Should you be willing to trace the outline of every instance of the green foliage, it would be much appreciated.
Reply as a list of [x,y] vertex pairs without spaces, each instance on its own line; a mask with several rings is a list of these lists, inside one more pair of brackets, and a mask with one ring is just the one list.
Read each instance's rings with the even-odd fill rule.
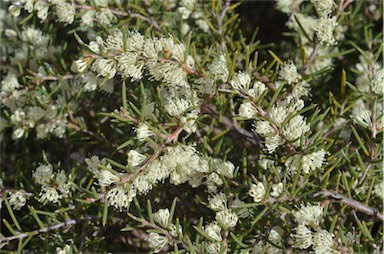
[[[383,56],[382,5],[374,1],[325,0],[299,1],[280,0],[269,5],[286,15],[288,33],[276,26],[280,40],[267,45],[258,39],[263,37],[256,27],[252,36],[245,36],[246,20],[241,20],[241,7],[251,2],[182,0],[139,0],[22,0],[2,2],[0,10],[1,58],[1,155],[2,167],[0,183],[1,225],[0,244],[2,252],[113,253],[279,253],[293,252],[334,253],[381,253],[383,244],[383,104],[384,72],[381,60]],[[255,2],[255,15],[267,15],[260,7],[267,3]]]

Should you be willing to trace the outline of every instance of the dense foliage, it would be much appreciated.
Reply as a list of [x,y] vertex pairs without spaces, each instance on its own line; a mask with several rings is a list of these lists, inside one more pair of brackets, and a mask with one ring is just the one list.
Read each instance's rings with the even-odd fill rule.
[[[272,29],[281,34],[276,37],[264,36],[238,16],[242,6],[250,3],[225,0],[3,0],[0,7],[1,61],[1,175],[0,184],[1,224],[0,245],[3,251],[61,253],[293,253],[383,253],[383,94],[384,86],[382,25],[383,7],[379,1],[323,0],[280,0],[270,5],[286,17],[285,27],[274,26],[262,18],[269,14],[262,9],[263,2],[252,3],[263,34]],[[270,44],[258,38],[279,38]]]

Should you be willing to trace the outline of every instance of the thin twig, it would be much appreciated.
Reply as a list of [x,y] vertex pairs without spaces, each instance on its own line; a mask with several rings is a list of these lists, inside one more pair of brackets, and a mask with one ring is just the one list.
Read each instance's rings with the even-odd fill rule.
[[69,226],[76,224],[78,222],[75,220],[71,219],[60,223],[50,226],[36,230],[26,233],[22,233],[18,235],[14,236],[6,237],[0,239],[0,243],[6,242],[4,243],[6,243],[10,241],[20,239],[34,235],[42,233],[46,233],[46,232],[54,230],[62,227]]
[[304,74],[305,72],[315,59],[316,55],[317,57],[318,50],[320,46],[320,42],[317,42],[314,47],[308,60],[304,65],[301,70],[301,74]]
[[[232,121],[228,117],[224,116],[222,116],[220,123],[224,125],[226,128],[235,132],[242,137],[253,146],[261,147],[261,143],[260,140],[255,132],[251,132],[244,129],[239,126]],[[220,118],[218,112],[213,106],[209,105],[202,109],[203,113],[207,113],[211,115],[213,117],[218,120]]]
[[[196,135],[199,139],[200,143],[204,145],[204,139],[200,131],[197,129],[196,131]],[[206,148],[210,154],[213,154],[213,149],[208,143]]]
[[327,190],[323,190],[316,193],[315,196],[321,196],[326,198],[335,200],[347,206],[355,209],[366,214],[374,217],[384,222],[384,218],[383,214],[381,214],[377,208],[373,208],[355,200],[347,197],[341,194],[335,193]]
[[[226,14],[230,7],[230,0],[227,0],[223,9],[221,15],[216,17],[218,22],[218,31],[221,38],[224,39],[223,36],[223,34],[224,32],[222,27],[224,19],[226,16]],[[222,40],[221,43],[221,49],[224,53],[225,49],[225,40]]]
[[52,81],[65,80],[74,79],[74,76],[70,74],[66,74],[68,75],[58,76],[50,76],[40,77],[36,77],[36,79],[32,80],[32,83],[37,84],[39,84],[45,81]]
[[144,3],[146,11],[148,14],[149,18],[149,22],[155,29],[161,33],[162,33],[162,31],[159,25],[155,20],[153,17],[153,13],[151,9],[150,8],[150,4],[148,0],[144,0]]

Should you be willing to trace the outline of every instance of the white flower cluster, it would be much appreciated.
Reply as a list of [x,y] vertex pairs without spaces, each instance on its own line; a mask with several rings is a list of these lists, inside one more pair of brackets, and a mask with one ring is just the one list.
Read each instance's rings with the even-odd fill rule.
[[[363,56],[359,56],[359,63],[357,63],[355,67],[358,73],[358,77],[356,79],[356,83],[357,87],[361,92],[368,93],[371,91],[375,94],[380,95],[384,94],[384,73],[382,65],[379,62],[371,63]],[[373,60],[373,56],[371,52],[367,52],[367,56]]]
[[237,91],[240,93],[245,94],[252,98],[253,99],[257,100],[264,92],[266,88],[265,84],[259,81],[256,81],[251,87],[251,80],[250,76],[246,73],[244,73],[240,72],[233,76],[231,81],[230,82],[231,86]]
[[[62,198],[62,194],[67,195],[69,191],[70,183],[67,182],[67,177],[64,170],[54,173],[53,168],[51,164],[41,165],[33,172],[33,177],[36,183],[40,184],[42,186],[41,189],[39,202],[43,202],[47,201],[51,202],[56,203]],[[60,191],[60,195],[58,191]]]
[[285,165],[287,168],[289,173],[293,175],[293,174],[297,173],[300,167],[301,167],[303,173],[306,174],[311,173],[309,172],[314,171],[317,169],[321,169],[325,159],[325,156],[326,152],[322,149],[319,150],[315,152],[303,155],[299,155],[297,154],[288,158],[285,163]]
[[278,76],[280,81],[277,83],[284,81],[288,83],[288,84],[292,86],[292,90],[290,96],[288,97],[292,97],[298,99],[304,96],[308,96],[309,94],[309,85],[306,81],[302,80],[302,76],[298,73],[297,68],[293,61],[287,61],[289,62],[285,62],[279,71]]
[[296,113],[304,107],[304,103],[301,99],[297,100],[288,99],[283,101],[276,106],[273,106],[271,110],[268,113],[268,120],[260,120],[256,121],[255,126],[255,130],[260,136],[265,137],[265,145],[268,153],[273,153],[278,146],[282,145],[286,142],[292,143],[291,144],[296,147],[299,147],[300,143],[300,138],[304,137],[310,130],[309,124],[307,123],[305,118],[301,115],[297,115],[292,118],[292,115]]
[[155,133],[149,129],[148,125],[144,123],[139,123],[137,127],[136,129],[135,127],[136,137],[139,141],[143,141],[150,137],[155,135]]
[[290,20],[288,23],[288,27],[292,28],[297,31],[302,35],[300,37],[306,45],[308,43],[308,39],[301,30],[300,26],[295,19],[295,16],[309,38],[313,38],[315,32],[321,44],[332,45],[338,44],[335,39],[334,33],[338,25],[336,18],[337,17],[331,16],[333,5],[333,0],[312,0],[317,9],[320,18],[313,18],[315,17],[305,15],[301,13],[296,13],[290,16]]
[[[203,13],[200,6],[198,5],[196,0],[181,0],[179,4],[181,6],[179,7],[178,7],[177,11],[181,16],[183,20],[187,20],[190,18],[192,19],[197,27],[205,32],[209,32],[209,27],[207,23],[203,18]],[[187,35],[190,30],[190,27],[187,22],[183,22],[183,26],[181,28],[183,35]]]
[[7,50],[7,52],[10,56],[10,61],[13,66],[17,66],[18,64],[22,64],[29,67],[32,71],[36,71],[39,66],[39,62],[42,60],[56,60],[55,54],[60,54],[61,50],[53,46],[50,41],[50,37],[37,28],[28,27],[23,30],[19,32],[12,30],[8,29],[6,33],[7,37],[12,37],[13,40],[17,40],[21,42],[18,47],[13,46],[4,45]]
[[284,64],[281,68],[278,75],[279,75],[280,79],[287,81],[287,82],[290,86],[292,83],[296,83],[301,79],[301,75],[297,72],[297,69],[293,61],[289,61],[291,62],[285,63]]
[[[101,187],[105,187],[109,186],[113,183],[120,181],[120,177],[111,172],[112,171],[111,164],[107,164],[107,162],[105,158],[104,157],[101,161],[98,156],[92,156],[90,159],[86,157],[85,161],[87,165],[89,170],[93,173],[96,179],[98,179],[98,182]],[[102,169],[99,166],[100,165],[106,166]],[[110,171],[105,168],[111,169]]]
[[208,68],[210,75],[212,75],[214,80],[219,80],[223,82],[226,82],[228,78],[229,73],[227,60],[225,55],[223,54],[219,54],[218,56],[214,58],[213,62],[208,66]]
[[373,191],[374,194],[382,200],[384,199],[384,183],[383,181],[379,181],[379,183],[375,184]]
[[357,124],[364,128],[366,128],[370,129],[374,127],[372,123],[373,123],[373,121],[377,124],[375,125],[376,131],[380,131],[384,127],[383,108],[384,108],[382,104],[383,103],[377,103],[376,107],[374,108],[375,112],[374,111],[374,116],[376,116],[376,119],[372,119],[373,114],[371,108],[369,104],[365,103],[363,99],[359,99],[353,104],[352,109],[352,113],[350,116],[353,121],[354,124]]
[[119,209],[121,212],[123,208],[124,208],[128,209],[130,204],[130,203],[136,195],[136,193],[134,189],[129,184],[126,184],[122,185],[117,185],[108,191],[106,199],[107,199],[109,207],[110,206],[116,207],[115,208],[115,209]]
[[[170,213],[168,208],[165,209],[160,209],[155,213],[153,213],[153,220],[165,229],[167,229],[169,232],[173,237],[177,237],[182,234],[182,228],[180,225],[176,225],[168,221],[170,220]],[[169,224],[169,226],[168,227],[168,222]]]
[[220,253],[227,253],[227,249],[223,249],[222,247],[223,247],[221,243],[223,239],[221,233],[221,229],[222,229],[216,221],[209,223],[203,227],[203,231],[211,238],[207,239],[207,241],[204,241],[204,245],[205,253],[219,254]]
[[227,199],[224,193],[217,193],[219,194],[214,194],[209,198],[208,199],[209,203],[209,207],[213,210],[216,211],[216,218],[215,216],[216,221],[226,229],[231,227],[235,227],[237,223],[238,219],[238,216],[236,212],[235,212],[231,209],[227,207]]
[[127,160],[128,164],[127,165],[132,167],[136,167],[143,163],[146,158],[146,156],[142,154],[135,150],[130,150],[127,155]]
[[318,20],[315,28],[316,34],[320,42],[326,44],[330,45],[334,45],[338,44],[334,37],[333,32],[334,34],[335,29],[338,25],[338,23],[336,19],[336,17],[320,17]]
[[[166,153],[147,165],[147,167],[133,176],[129,183],[119,184],[117,176],[108,171],[101,175],[97,165],[104,165],[107,161],[100,160],[96,155],[90,159],[86,159],[89,169],[93,172],[98,179],[100,185],[107,186],[114,183],[114,187],[108,191],[107,198],[110,205],[118,209],[127,208],[134,197],[139,194],[146,194],[154,187],[152,186],[162,181],[169,177],[171,184],[178,185],[188,182],[194,189],[204,183],[207,187],[207,191],[211,193],[216,191],[218,186],[223,184],[222,177],[232,178],[234,173],[234,166],[230,161],[224,162],[220,159],[206,158],[200,157],[194,147],[189,145],[180,145],[173,147],[167,147]],[[137,167],[144,161],[146,157],[135,150],[128,151],[128,166]],[[228,217],[224,213],[223,220]],[[204,178],[207,179],[203,182]]]
[[371,127],[372,123],[372,121],[371,117],[372,113],[371,111],[366,105],[362,99],[361,99],[357,101],[356,101],[352,108],[352,113],[350,116],[353,121],[354,124],[358,124],[366,128]]
[[319,226],[323,219],[322,218],[323,208],[319,205],[312,205],[308,204],[310,205],[302,205],[299,211],[293,211],[292,214],[293,215],[296,222],[304,225],[308,225],[314,227]]
[[[36,128],[38,138],[45,138],[50,134],[62,138],[65,132],[67,123],[66,114],[62,107],[66,107],[67,95],[59,94],[56,100],[52,100],[52,97],[48,96],[46,90],[47,88],[38,84],[36,85],[31,84],[25,85],[19,82],[21,78],[11,69],[7,69],[5,78],[1,81],[0,99],[1,103],[9,109],[11,117],[10,116],[11,123],[14,127],[13,138],[16,139],[23,137],[28,130],[32,128]],[[50,38],[37,29],[31,28],[27,28],[17,34],[21,43],[19,48],[7,47],[7,49],[10,54],[10,62],[16,66],[19,65],[26,66],[33,72],[37,72],[36,77],[37,78],[46,76],[44,69],[37,64],[41,61],[49,61],[55,58],[55,54],[60,52],[54,46],[50,45]],[[62,90],[69,87],[63,83]]]
[[295,220],[299,225],[293,229],[295,233],[291,233],[291,236],[294,240],[294,247],[301,249],[306,249],[312,246],[314,253],[318,254],[333,253],[337,253],[335,249],[335,244],[333,240],[333,235],[327,231],[319,228],[320,224],[322,221],[322,215],[323,209],[318,205],[309,205],[305,206],[301,206],[301,209],[297,211],[293,211],[292,214]]
[[156,253],[160,252],[163,247],[170,242],[170,239],[165,236],[159,234],[154,232],[151,232],[148,237],[147,240],[149,243],[150,248],[154,250],[155,254]]
[[164,110],[171,116],[175,117],[186,132],[191,133],[195,132],[197,128],[196,123],[198,116],[198,105],[199,101],[197,95],[195,91],[189,88],[171,87],[173,88],[162,90],[162,100],[164,103]]
[[[320,57],[339,52],[338,48],[334,46],[340,40],[344,38],[345,27],[340,26],[337,22],[336,17],[332,17],[332,12],[335,5],[333,0],[312,0],[312,2],[316,8],[318,14],[318,18],[298,12],[300,9],[299,4],[304,1],[280,0],[279,3],[285,3],[284,7],[286,13],[290,14],[290,17],[287,26],[297,32],[300,38],[300,42],[304,45],[304,52],[307,57],[311,55],[314,49],[313,44],[309,41],[316,35],[321,45],[317,50],[317,56],[312,62],[308,68],[308,72],[312,73],[328,66],[332,63],[332,58],[328,57]],[[294,61],[300,62],[302,57],[298,54]]]
[[253,198],[254,202],[261,202],[264,198],[266,194],[266,191],[263,183],[261,182],[256,183],[258,184],[251,184],[250,188],[248,192],[249,195]]
[[72,2],[58,1],[52,1],[57,3],[55,4],[56,10],[57,19],[60,23],[61,22],[68,24],[71,24],[74,20],[76,11],[75,6],[76,5]]
[[272,191],[270,192],[270,196],[275,197],[277,197],[281,195],[284,189],[283,188],[283,184],[281,181],[280,183],[274,184],[272,186]]
[[371,82],[371,87],[373,92],[378,95],[383,95],[384,91],[384,69],[382,68],[375,73],[373,78]]
[[312,0],[312,2],[315,6],[319,15],[319,16],[323,17],[327,17],[328,16],[332,13],[333,5],[335,4],[334,1],[335,0]]
[[56,250],[56,254],[72,254],[73,252],[71,246],[66,244],[63,248],[57,247]]
[[112,22],[116,20],[116,17],[108,6],[108,1],[101,0],[93,1],[86,1],[93,6],[88,6],[83,2],[79,0],[79,10],[80,11],[76,12],[76,6],[74,1],[68,0],[21,0],[10,5],[8,10],[14,15],[12,16],[18,17],[21,13],[22,8],[30,13],[36,11],[38,18],[42,21],[46,20],[49,13],[53,10],[57,17],[57,21],[62,22],[66,24],[71,24],[74,22],[76,15],[80,16],[82,24],[88,27],[92,27],[96,20],[101,24],[107,26],[111,25]]
[[267,90],[265,84],[257,80],[251,87],[251,80],[250,76],[246,73],[239,72],[233,76],[230,82],[231,86],[239,93],[247,96],[254,101],[249,101],[244,102],[240,105],[239,112],[239,116],[247,119],[251,119],[257,117],[258,113],[255,103],[265,91]]
[[57,111],[59,110],[55,105],[51,105],[44,108],[37,106],[27,106],[23,109],[19,107],[14,111],[10,118],[12,125],[17,128],[14,129],[13,136],[14,139],[18,139],[24,136],[25,132],[26,131],[31,128],[36,127],[37,137],[42,139],[47,137],[49,133],[51,133],[56,136],[62,138],[65,132],[67,123],[66,116],[67,115]]
[[21,190],[20,191],[12,192],[10,194],[9,199],[8,197],[9,203],[12,207],[13,205],[13,209],[18,210],[19,210],[24,206],[25,206],[28,195],[25,191]]
[[289,14],[293,13],[292,14],[296,12],[296,10],[300,4],[300,3],[304,1],[305,0],[278,0],[277,3],[277,9],[285,13]]
[[306,226],[301,224],[294,228],[295,233],[291,235],[295,242],[293,246],[300,249],[306,249],[312,246],[315,254],[319,254],[338,253],[335,249],[335,244],[333,240],[334,235],[325,230],[319,229],[314,232]]
[[[141,79],[144,74],[144,70],[148,70],[150,77],[155,80],[162,81],[173,86],[189,87],[186,78],[189,70],[193,71],[194,65],[194,60],[190,55],[186,56],[185,53],[186,49],[184,44],[175,42],[173,38],[145,38],[140,33],[131,31],[126,36],[119,30],[114,30],[104,41],[101,37],[97,37],[95,41],[90,42],[89,47],[95,54],[99,54],[101,57],[96,57],[91,67],[98,75],[110,79],[114,77],[117,73],[125,77],[129,77],[133,81]],[[86,68],[83,64],[78,70],[83,70]],[[89,62],[81,59],[78,59],[84,63],[89,64]],[[79,66],[79,61],[74,64]]]

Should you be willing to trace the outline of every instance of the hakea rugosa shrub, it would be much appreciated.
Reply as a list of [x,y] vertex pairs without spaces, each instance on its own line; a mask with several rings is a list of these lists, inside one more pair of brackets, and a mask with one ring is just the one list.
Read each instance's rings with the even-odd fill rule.
[[282,39],[268,45],[258,40],[263,34],[246,37],[242,32],[245,25],[239,18],[242,6],[251,6],[250,2],[182,0],[143,1],[127,0],[9,0],[2,2],[0,11],[1,55],[1,126],[2,162],[0,198],[3,218],[0,242],[2,249],[12,251],[72,253],[85,252],[140,253],[281,253],[291,252],[316,253],[381,253],[383,242],[383,155],[383,104],[384,74],[382,63],[382,5],[373,1],[332,0],[255,2],[255,15],[266,15],[261,7],[275,8],[286,17],[285,28],[275,26]]

